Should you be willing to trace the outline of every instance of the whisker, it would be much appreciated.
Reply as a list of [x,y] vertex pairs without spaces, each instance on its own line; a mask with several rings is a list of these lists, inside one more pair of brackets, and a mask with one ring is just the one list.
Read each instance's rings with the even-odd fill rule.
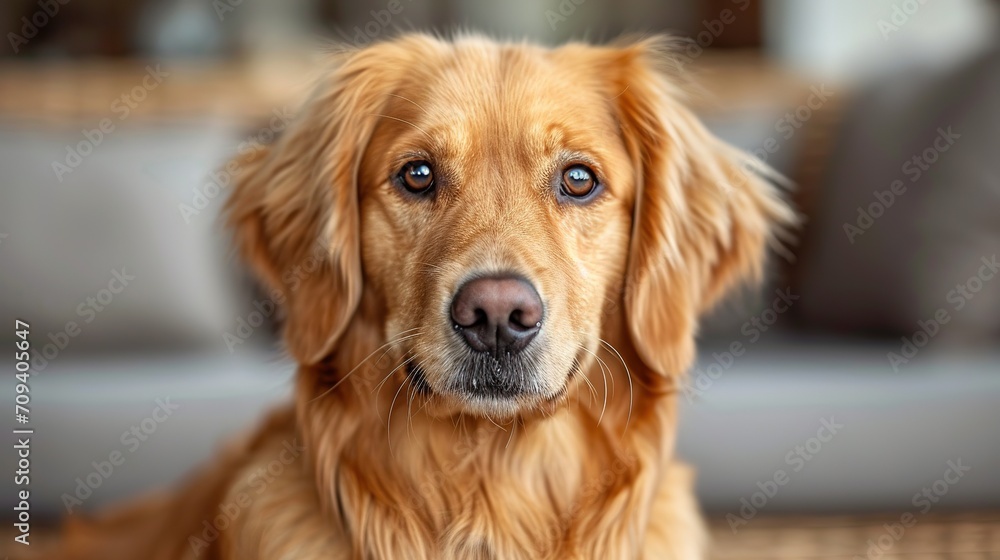
[[[373,351],[366,357],[359,362],[356,366],[326,390],[309,401],[310,403],[325,396],[334,390],[373,356],[385,347],[387,353],[390,346],[419,335],[419,332],[405,336],[399,336],[420,328],[414,328],[403,331],[394,339],[387,342]],[[379,359],[380,362],[382,356]]]
[[447,270],[444,267],[436,264],[424,262],[423,261],[419,261],[415,264],[417,264],[437,269],[443,271]]
[[[608,365],[605,361],[604,364],[607,368],[607,372],[610,378],[610,397],[613,399],[615,396],[616,385],[615,382],[615,377],[612,373],[610,366],[606,366]],[[581,331],[575,331],[576,333],[585,337],[590,337],[589,333]],[[599,342],[605,342],[602,340],[598,337]],[[582,345],[577,345],[582,348]],[[600,351],[600,346],[597,350]],[[591,352],[592,356],[595,353]],[[595,354],[595,358],[597,357]]]
[[424,269],[431,275],[437,277],[443,276],[447,271],[447,269],[441,266],[429,263],[419,262],[415,264],[417,264],[419,268]]
[[415,263],[419,266],[425,268],[429,270],[433,273],[443,273],[447,270],[445,268],[437,265],[433,265],[428,263]]
[[497,428],[505,432],[508,431],[502,427],[493,420],[489,415],[484,413],[484,417]]
[[610,100],[608,101],[613,101],[625,93],[629,88],[630,84],[626,84],[626,87],[618,94]]
[[430,399],[426,398],[425,398],[422,405],[420,406],[414,414],[417,414],[424,410],[430,402]]
[[394,368],[385,377],[372,392],[379,391],[375,394],[374,403],[375,401],[376,416],[380,416],[380,412],[378,406],[379,403],[378,398],[380,394],[381,390],[385,383],[399,368],[404,366],[413,360],[417,356],[412,355]]
[[600,338],[598,340],[616,354],[625,369],[626,375],[629,382],[629,389],[630,393],[629,398],[629,407],[627,419],[623,433],[623,436],[629,425],[633,406],[633,385],[630,371],[624,359],[616,348],[608,342]]
[[391,424],[392,412],[396,399],[403,388],[407,386],[406,382],[400,384],[400,386],[393,398],[391,402],[389,412],[388,411],[386,426],[387,424],[387,441],[391,456],[395,458],[392,446],[391,439]]
[[[589,379],[586,373],[583,369],[582,364],[574,357],[574,363],[581,376],[585,382],[589,387],[591,391],[591,398],[592,396],[591,405],[595,402],[598,398],[596,389]],[[584,349],[583,346],[579,346],[580,349]]]
[[416,388],[411,379],[410,386],[407,390],[407,420],[406,429],[407,437],[412,440],[412,405],[413,399],[416,394]]
[[[396,343],[409,339],[414,338],[423,333],[418,332],[401,338],[397,339]],[[388,353],[392,348],[387,348],[379,357],[375,363],[376,367],[381,361]]]
[[[426,395],[422,395],[424,398],[424,404],[420,405],[420,406],[414,414],[419,414],[421,410],[422,410],[428,407],[427,406],[431,401],[431,399]],[[424,380],[424,384],[426,387],[427,383],[427,381],[425,378]]]
[[581,346],[581,349],[595,357],[600,368],[604,382],[604,399],[601,412],[598,421],[598,426],[600,425],[607,407],[608,390],[606,367],[608,372],[610,370],[601,358],[594,352],[586,348]]
[[404,366],[410,362],[415,359],[416,355],[411,353],[410,357],[406,359],[402,362],[396,366],[377,384],[375,388],[372,389],[371,393],[374,393],[379,390],[385,383],[399,368]]
[[515,417],[512,422],[511,427],[510,435],[509,435],[505,448],[506,449],[508,448],[514,436],[514,432],[516,431],[516,427],[517,417]]

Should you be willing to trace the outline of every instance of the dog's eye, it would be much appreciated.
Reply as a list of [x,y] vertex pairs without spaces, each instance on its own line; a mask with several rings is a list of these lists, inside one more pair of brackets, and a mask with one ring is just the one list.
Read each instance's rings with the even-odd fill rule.
[[594,173],[586,166],[577,164],[568,168],[563,172],[561,189],[565,195],[577,198],[582,198],[587,196],[593,192],[597,185]]
[[429,163],[425,161],[412,161],[405,164],[399,173],[399,179],[402,184],[408,191],[418,194],[422,194],[430,191],[434,185],[434,176],[433,171]]

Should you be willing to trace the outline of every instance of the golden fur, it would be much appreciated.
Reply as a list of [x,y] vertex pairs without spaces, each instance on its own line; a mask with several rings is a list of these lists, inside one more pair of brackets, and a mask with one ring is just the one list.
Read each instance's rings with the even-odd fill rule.
[[[248,158],[228,204],[228,219],[242,253],[283,306],[285,343],[300,365],[294,406],[276,413],[248,440],[235,445],[177,492],[70,526],[58,558],[215,559],[375,559],[702,558],[706,544],[687,469],[673,462],[678,379],[692,363],[698,316],[736,282],[759,274],[767,241],[794,216],[748,158],[714,138],[681,103],[664,39],[650,39],[607,46],[572,44],[552,49],[465,36],[450,41],[414,34],[339,55],[290,129],[265,152]],[[548,314],[539,342],[546,351],[535,372],[542,395],[504,402],[465,398],[445,389],[455,367],[446,309],[459,282],[473,272],[514,270],[536,284]],[[589,204],[559,204],[549,179],[565,162],[583,159],[603,178],[607,189]],[[443,184],[433,201],[408,199],[386,178],[413,154],[434,161]],[[421,366],[427,391],[414,385],[406,360]]]

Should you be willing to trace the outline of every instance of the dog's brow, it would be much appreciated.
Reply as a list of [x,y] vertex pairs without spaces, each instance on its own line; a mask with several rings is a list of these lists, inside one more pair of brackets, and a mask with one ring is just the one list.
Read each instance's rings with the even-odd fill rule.
[[427,110],[419,104],[408,98],[404,96],[390,92],[389,96],[395,97],[406,101],[412,104],[427,114]]
[[425,131],[413,123],[404,119],[388,115],[374,113],[370,116],[382,117],[402,122],[411,126],[423,134],[429,139],[433,140],[433,137]]

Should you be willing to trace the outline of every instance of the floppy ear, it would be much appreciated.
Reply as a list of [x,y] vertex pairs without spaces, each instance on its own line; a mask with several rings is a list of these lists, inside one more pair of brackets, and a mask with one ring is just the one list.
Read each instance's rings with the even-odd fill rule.
[[616,67],[620,74],[615,103],[626,146],[633,159],[637,180],[633,227],[625,291],[625,309],[632,340],[641,358],[654,370],[665,375],[681,375],[694,360],[694,341],[699,315],[717,301],[726,290],[743,279],[760,279],[767,242],[796,219],[773,185],[761,177],[775,174],[751,157],[715,138],[681,102],[679,89],[672,83],[671,56],[663,38],[640,42],[617,50]]
[[428,46],[430,39],[414,36],[335,56],[334,68],[326,74],[296,119],[270,147],[260,147],[231,163],[238,178],[226,206],[227,220],[241,253],[268,286],[285,314],[284,337],[291,354],[302,364],[314,364],[329,354],[358,306],[362,288],[358,202],[358,169],[378,114],[394,88],[394,79],[415,55]]

